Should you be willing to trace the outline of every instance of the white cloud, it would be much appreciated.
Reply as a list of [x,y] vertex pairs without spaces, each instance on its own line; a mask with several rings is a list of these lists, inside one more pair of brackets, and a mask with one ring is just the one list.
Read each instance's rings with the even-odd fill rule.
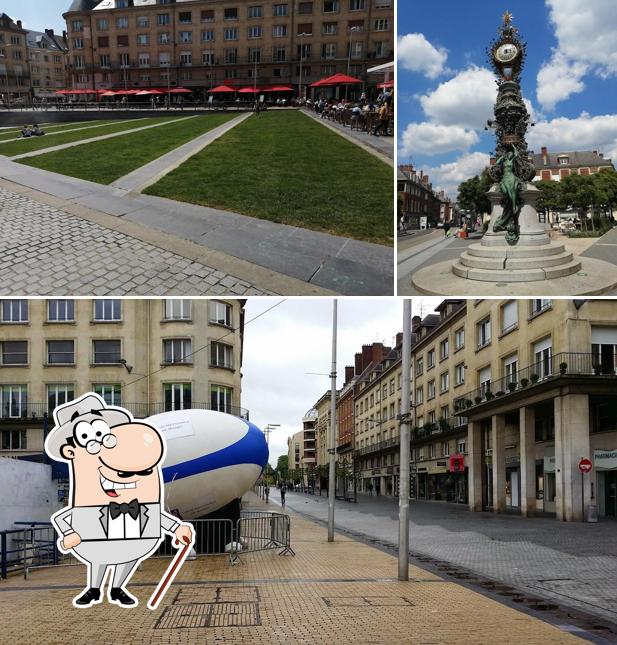
[[447,59],[447,50],[443,48],[437,48],[428,41],[423,34],[417,33],[407,34],[398,38],[398,59],[400,67],[403,69],[421,73],[430,78],[437,78],[444,70],[444,66]]
[[426,171],[434,188],[437,190],[443,189],[452,199],[456,197],[459,184],[464,181],[474,176],[479,174],[489,165],[490,159],[490,155],[480,152],[473,152],[462,155],[453,162],[441,164],[440,166],[429,168]]
[[617,114],[596,116],[592,117],[587,113],[583,113],[578,117],[573,119],[562,117],[537,123],[535,127],[531,129],[528,135],[529,147],[537,152],[544,146],[554,152],[579,150],[597,150],[604,153],[605,157],[617,158]]
[[490,70],[474,66],[459,73],[451,79],[442,83],[432,92],[419,98],[424,111],[430,121],[444,125],[453,125],[471,129],[483,129],[487,120],[492,117],[497,93],[494,74]]
[[585,85],[582,80],[588,70],[588,66],[584,63],[570,60],[560,51],[555,51],[550,61],[542,66],[537,75],[537,99],[545,110],[552,110],[558,102],[565,100],[572,94],[583,92]]
[[542,66],[537,77],[537,99],[545,109],[552,110],[556,104],[583,90],[585,86],[582,79],[591,72],[603,78],[617,74],[617,40],[615,36],[617,29],[617,13],[614,0],[595,0],[591,3],[583,3],[578,0],[546,0],[558,45],[553,51],[551,59]]
[[409,124],[402,134],[399,152],[402,157],[409,157],[416,154],[434,155],[457,150],[466,150],[478,142],[479,138],[475,131],[458,126],[449,126],[426,122]]

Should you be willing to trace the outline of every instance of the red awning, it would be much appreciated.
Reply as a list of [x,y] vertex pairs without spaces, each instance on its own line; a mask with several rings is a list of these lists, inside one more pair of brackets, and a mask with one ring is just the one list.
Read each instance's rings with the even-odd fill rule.
[[237,89],[235,88],[224,85],[220,85],[209,91],[212,93],[232,93],[237,91]]
[[102,94],[101,93],[101,97],[111,97],[116,96],[116,93],[114,91],[108,90],[110,91],[107,91]]
[[169,91],[171,92],[169,93],[178,94],[192,93],[192,91],[188,89],[184,88],[175,88]]
[[389,89],[394,87],[394,80],[389,80],[391,81],[384,82],[377,85],[377,88],[382,89]]
[[347,75],[345,74],[339,73],[332,76],[322,79],[311,84],[310,87],[331,86],[345,84],[360,84],[364,81]]
[[240,89],[237,91],[240,93],[258,93],[263,90],[258,89],[260,88],[248,87],[244,87]]
[[293,88],[289,86],[271,86],[273,87],[264,88],[264,90],[262,91],[269,92],[284,92],[293,91]]

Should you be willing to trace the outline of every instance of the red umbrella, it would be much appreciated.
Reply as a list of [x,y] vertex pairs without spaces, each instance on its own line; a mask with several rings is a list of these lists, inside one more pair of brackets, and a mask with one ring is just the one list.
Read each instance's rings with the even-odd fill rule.
[[112,91],[107,91],[102,94],[101,93],[101,97],[111,97],[116,96],[116,93]]
[[152,94],[152,92],[147,90],[144,90],[137,92],[136,96],[148,96]]
[[179,94],[192,93],[192,91],[188,89],[184,88],[177,88],[170,90],[170,93]]
[[394,87],[394,80],[389,80],[391,81],[384,82],[377,85],[377,88],[382,89],[389,89]]
[[237,91],[237,89],[235,88],[224,85],[220,85],[209,91],[212,93],[225,93],[232,92],[232,93]]
[[161,95],[166,94],[166,92],[156,89],[154,89],[149,91],[149,93],[153,95]]
[[310,85],[311,87],[330,86],[344,84],[360,84],[364,81],[347,75],[345,74],[339,73],[332,76],[325,78],[315,82]]
[[259,88],[249,87],[244,87],[240,89],[237,91],[240,93],[259,93],[261,90]]
[[273,92],[282,92],[293,91],[293,88],[289,86],[273,86],[264,90],[264,91]]

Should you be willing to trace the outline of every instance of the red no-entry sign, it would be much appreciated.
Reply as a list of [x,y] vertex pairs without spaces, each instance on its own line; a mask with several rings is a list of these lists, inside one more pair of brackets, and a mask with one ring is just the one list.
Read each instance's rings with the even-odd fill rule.
[[578,466],[581,473],[587,473],[591,471],[592,469],[592,463],[590,459],[586,458],[582,458],[579,462]]

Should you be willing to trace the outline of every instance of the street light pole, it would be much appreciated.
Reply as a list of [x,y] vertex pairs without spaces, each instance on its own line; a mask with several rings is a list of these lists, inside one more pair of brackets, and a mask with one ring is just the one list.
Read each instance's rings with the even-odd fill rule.
[[334,542],[334,521],[335,499],[335,471],[336,449],[336,438],[335,434],[336,426],[336,357],[337,335],[337,300],[333,299],[333,306],[332,356],[331,383],[330,420],[329,455],[328,503],[328,542]]
[[299,82],[299,98],[300,103],[302,100],[302,85],[303,57],[303,53],[304,53],[302,41],[301,39],[310,34],[303,32],[297,35],[300,40],[300,59]]
[[410,446],[409,429],[411,382],[410,374],[411,370],[411,299],[405,299],[403,303],[403,318],[402,369],[401,392],[400,423],[399,493],[399,539],[398,580],[403,581],[408,580],[409,556],[409,488],[410,466]]
[[[349,29],[350,33],[349,44],[348,58],[347,75],[350,75],[351,60],[352,42],[352,34],[360,29],[357,27],[350,27]],[[348,95],[349,84],[346,84],[345,96],[345,100],[347,101]]]

